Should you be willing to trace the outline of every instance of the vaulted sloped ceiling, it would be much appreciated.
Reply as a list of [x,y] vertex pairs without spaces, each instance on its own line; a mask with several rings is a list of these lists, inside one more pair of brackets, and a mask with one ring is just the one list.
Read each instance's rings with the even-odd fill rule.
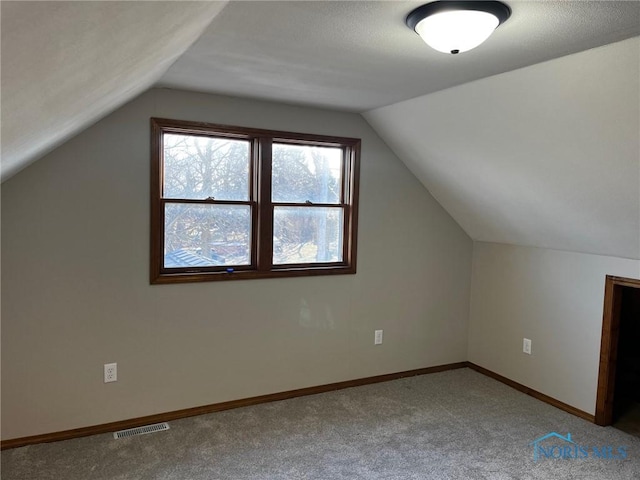
[[508,0],[513,16],[477,49],[457,56],[439,54],[426,46],[403,22],[408,12],[425,1],[388,1],[84,2],[0,1],[2,28],[2,181],[152,85],[225,94],[360,112],[473,239],[634,258],[640,258],[639,47],[640,1],[542,1]]
[[472,238],[478,240],[640,259],[640,38],[631,39],[476,81],[367,112],[365,118]]
[[2,109],[2,179],[6,179],[32,161],[149,88],[200,35],[204,29],[227,2],[61,2],[1,1]]

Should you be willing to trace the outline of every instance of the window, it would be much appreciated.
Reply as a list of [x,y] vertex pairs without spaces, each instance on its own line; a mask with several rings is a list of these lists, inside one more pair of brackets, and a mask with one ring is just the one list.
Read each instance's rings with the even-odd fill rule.
[[151,199],[151,283],[167,283],[309,275],[354,274],[356,269],[356,251],[360,139],[282,132],[162,119],[151,119],[152,138]]

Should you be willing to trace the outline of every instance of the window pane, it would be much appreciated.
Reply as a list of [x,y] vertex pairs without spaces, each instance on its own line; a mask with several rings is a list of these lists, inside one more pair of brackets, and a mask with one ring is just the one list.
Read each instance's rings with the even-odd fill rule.
[[164,148],[164,177],[163,198],[202,199],[213,197],[217,200],[249,200],[249,178],[250,146],[249,141],[188,135],[164,134],[163,138]]
[[341,194],[343,149],[339,148],[334,148],[273,143],[272,152],[273,157],[272,170],[272,201],[277,202],[289,202],[302,203],[309,201],[316,203],[340,203]]
[[342,240],[343,211],[342,207],[279,207],[275,206],[274,214],[273,264],[284,264],[315,263],[324,262],[342,262]]
[[165,208],[164,268],[250,265],[251,215],[250,206],[240,205],[179,204],[167,203]]

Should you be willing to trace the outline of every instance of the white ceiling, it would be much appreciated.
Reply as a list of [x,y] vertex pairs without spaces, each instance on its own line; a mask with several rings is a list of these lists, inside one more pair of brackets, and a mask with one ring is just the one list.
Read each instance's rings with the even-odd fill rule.
[[616,43],[477,81],[367,112],[365,118],[472,238],[478,240],[640,259],[640,37]]
[[297,1],[231,2],[213,21],[202,36],[167,72],[158,83],[163,86],[335,108],[361,112],[471,81],[612,42],[640,34],[640,1],[525,1],[507,0],[513,11],[511,18],[496,30],[486,43],[471,52],[454,56],[438,53],[426,46],[419,36],[405,26],[404,19],[412,9],[426,2],[406,1]]
[[149,88],[201,33],[226,2],[59,2],[1,1],[1,18],[2,158],[1,172],[3,181],[45,153]]
[[[640,182],[637,43],[621,42],[602,49],[586,50],[640,35],[640,1],[531,1],[507,0],[513,11],[511,18],[477,49],[453,57],[433,51],[403,24],[407,13],[423,2],[375,1],[91,2],[1,2],[2,40],[2,181],[152,85],[249,97],[361,112],[473,239],[640,258]],[[599,54],[611,47],[611,56]]]

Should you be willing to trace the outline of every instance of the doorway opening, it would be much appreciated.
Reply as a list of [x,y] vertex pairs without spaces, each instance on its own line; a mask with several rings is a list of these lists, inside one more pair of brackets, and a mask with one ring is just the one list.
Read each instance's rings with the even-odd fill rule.
[[610,276],[606,276],[605,295],[597,398],[595,420],[598,425],[610,425],[640,437],[640,347],[640,280]]

